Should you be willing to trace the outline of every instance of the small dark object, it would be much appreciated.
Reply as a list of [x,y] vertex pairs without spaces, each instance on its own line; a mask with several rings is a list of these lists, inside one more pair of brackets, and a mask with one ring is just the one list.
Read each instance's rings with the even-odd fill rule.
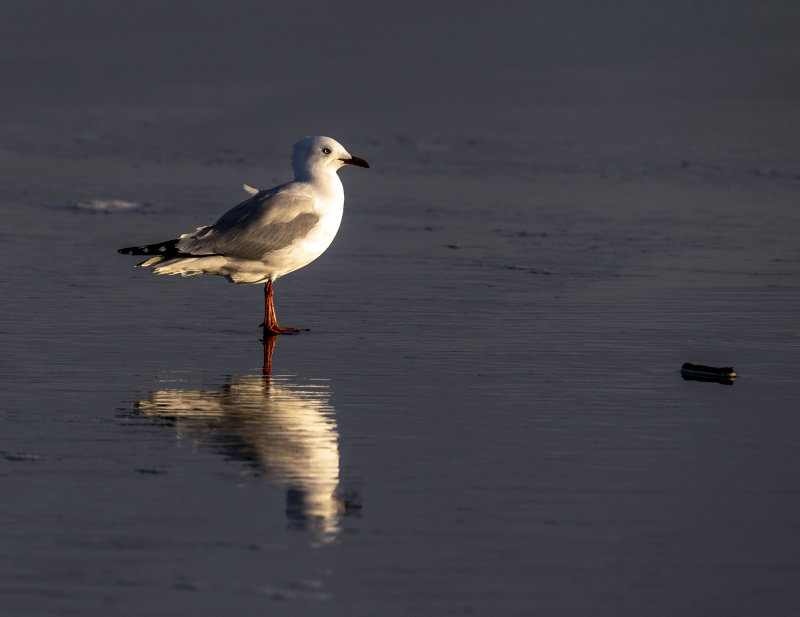
[[736,373],[732,367],[714,367],[703,365],[698,365],[686,362],[681,366],[681,375],[684,380],[691,380],[709,382],[714,382],[728,385],[732,385],[737,377]]

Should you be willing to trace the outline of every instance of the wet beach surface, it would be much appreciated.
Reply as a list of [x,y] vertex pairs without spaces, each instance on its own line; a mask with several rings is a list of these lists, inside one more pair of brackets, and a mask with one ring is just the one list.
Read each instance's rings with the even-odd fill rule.
[[[144,12],[102,13],[108,33],[50,6],[39,20],[21,5],[8,11],[21,27],[7,31],[1,59],[19,85],[4,110],[2,212],[0,471],[2,490],[1,612],[16,615],[531,615],[788,615],[800,610],[797,371],[800,366],[800,222],[797,148],[787,127],[796,126],[798,88],[786,78],[797,65],[789,5],[739,6],[712,17],[684,6],[647,13],[620,2],[604,13],[584,14],[591,7],[506,12],[495,20],[488,53],[459,42],[487,25],[478,9],[466,9],[458,26],[434,37],[445,16],[434,9],[423,21],[392,13],[383,35],[368,27],[377,16],[348,9],[335,22],[346,39],[334,76],[328,59],[299,54],[295,75],[280,45],[291,45],[289,32],[256,44],[253,20],[224,22],[207,6],[182,23],[175,8],[150,25]],[[342,229],[324,257],[275,284],[280,324],[312,329],[274,341],[271,375],[264,376],[260,286],[234,286],[216,277],[154,277],[114,251],[132,243],[163,240],[211,221],[246,195],[239,184],[267,187],[288,179],[290,143],[308,133],[328,133],[374,167],[341,171],[347,199]],[[683,381],[679,368],[685,361],[736,368],[734,385]],[[116,199],[151,203],[146,212],[76,209],[64,201]],[[350,96],[317,111],[313,78],[349,87]],[[242,62],[262,44],[273,74],[252,79]],[[333,10],[320,6],[302,41],[322,41]],[[581,45],[566,46],[549,28],[571,24]],[[401,33],[411,26],[427,43],[427,56]],[[299,9],[259,22],[300,20]],[[150,40],[141,50],[133,42],[147,26]],[[39,28],[36,47],[23,35]],[[375,77],[379,65],[394,78]]]

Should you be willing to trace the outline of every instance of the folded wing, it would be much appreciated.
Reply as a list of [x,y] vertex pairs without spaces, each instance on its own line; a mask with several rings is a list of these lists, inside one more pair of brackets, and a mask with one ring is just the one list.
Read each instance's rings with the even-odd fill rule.
[[284,191],[279,187],[268,191],[262,191],[228,211],[213,225],[200,228],[194,232],[180,237],[174,246],[181,255],[217,255],[248,260],[259,260],[269,253],[283,248],[304,237],[319,222],[320,217],[314,210],[315,203],[312,198]]

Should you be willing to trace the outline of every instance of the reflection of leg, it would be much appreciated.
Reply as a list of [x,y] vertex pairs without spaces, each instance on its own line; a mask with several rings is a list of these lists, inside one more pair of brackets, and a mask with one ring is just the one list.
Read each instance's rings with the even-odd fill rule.
[[265,334],[272,334],[270,335],[293,333],[307,330],[306,329],[288,328],[283,328],[278,325],[277,317],[275,312],[273,299],[274,293],[272,280],[268,280],[265,284],[264,292],[265,298],[265,315],[264,320],[260,326],[264,328]]
[[272,334],[268,334],[262,339],[264,355],[263,362],[263,375],[268,377],[271,373],[272,358],[276,341],[276,335]]

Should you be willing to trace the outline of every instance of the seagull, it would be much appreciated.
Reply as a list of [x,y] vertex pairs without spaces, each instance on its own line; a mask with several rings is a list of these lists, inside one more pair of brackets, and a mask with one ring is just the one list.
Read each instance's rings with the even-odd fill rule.
[[273,302],[273,284],[280,277],[305,266],[320,256],[332,242],[339,228],[343,214],[344,190],[337,172],[344,164],[370,168],[364,159],[350,155],[342,145],[330,137],[312,136],[298,142],[293,146],[292,164],[295,180],[264,191],[243,185],[251,197],[223,214],[213,225],[205,226],[174,239],[154,244],[122,248],[118,253],[133,255],[148,255],[147,259],[135,267],[151,267],[155,274],[190,276],[207,273],[223,276],[235,284],[264,284],[265,306],[264,320],[260,326],[268,336],[295,333],[304,329],[279,327]]

